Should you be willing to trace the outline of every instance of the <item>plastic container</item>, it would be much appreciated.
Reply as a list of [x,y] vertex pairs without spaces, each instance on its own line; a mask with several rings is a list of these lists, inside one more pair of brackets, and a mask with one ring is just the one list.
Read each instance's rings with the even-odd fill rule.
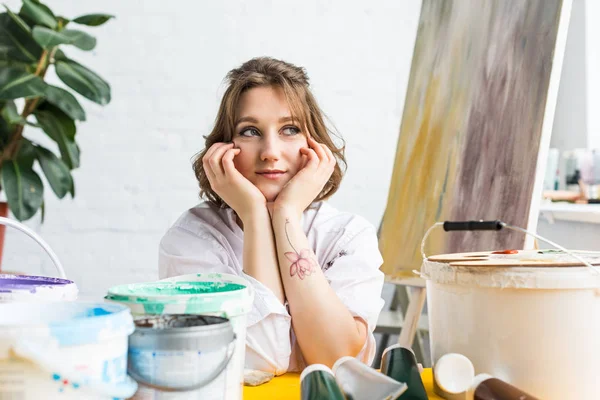
[[128,337],[133,331],[133,322],[129,309],[123,305],[77,302],[42,303],[12,303],[0,304],[0,398],[27,400],[50,399],[93,400],[108,400],[131,397],[135,392],[138,384],[126,375]]
[[561,267],[553,265],[552,261],[527,260],[539,266],[519,266],[519,255],[515,255],[508,265],[457,266],[456,263],[425,260],[421,272],[426,279],[431,351],[433,364],[446,353],[461,353],[472,361],[476,374],[487,373],[507,382],[539,398],[554,400],[596,398],[600,390],[600,380],[596,379],[600,366],[600,277],[592,268],[580,266]]
[[74,282],[66,279],[38,276],[15,275],[7,274],[0,274],[0,303],[19,302],[40,302],[63,301],[72,301],[77,299],[78,293],[78,289]]
[[[234,354],[225,371],[212,383],[207,385],[199,391],[198,398],[207,399],[241,399],[242,395],[244,363],[245,359],[246,315],[252,308],[254,293],[252,286],[244,279],[235,275],[211,273],[185,275],[149,283],[134,284],[117,286],[109,289],[106,299],[126,305],[131,308],[133,316],[171,314],[195,314],[221,316],[229,319],[236,337]],[[225,383],[223,392],[223,379]]]

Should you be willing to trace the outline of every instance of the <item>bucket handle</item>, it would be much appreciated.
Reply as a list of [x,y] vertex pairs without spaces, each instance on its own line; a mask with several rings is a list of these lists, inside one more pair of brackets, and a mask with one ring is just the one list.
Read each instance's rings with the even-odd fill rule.
[[198,390],[210,383],[220,375],[225,369],[231,360],[235,350],[236,338],[234,334],[234,340],[229,345],[226,356],[215,372],[203,380],[199,383],[190,386],[178,388],[158,385],[149,382],[143,378],[134,370],[130,366],[128,369],[128,374],[137,382],[149,388],[166,392],[182,392]]
[[3,217],[0,217],[0,224],[12,227],[17,229],[26,234],[33,239],[44,249],[51,259],[61,278],[66,279],[66,275],[64,269],[57,256],[46,242],[37,234],[32,230],[23,224],[11,219]]
[[111,398],[129,398],[137,392],[138,385],[131,377],[127,376],[123,382],[117,383],[109,383],[89,381],[89,379],[74,371],[60,364],[61,356],[57,351],[46,346],[42,346],[29,340],[19,339],[13,347],[14,353],[21,358],[31,361],[46,372],[59,375],[61,379],[65,379],[72,383],[79,384],[80,390]]

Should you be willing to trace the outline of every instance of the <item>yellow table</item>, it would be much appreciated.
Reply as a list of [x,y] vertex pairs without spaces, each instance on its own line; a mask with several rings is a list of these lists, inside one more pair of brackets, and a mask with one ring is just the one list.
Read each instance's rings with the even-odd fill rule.
[[[284,400],[300,400],[300,387],[299,374],[295,373],[289,373],[275,378],[268,383],[255,387],[244,386],[243,395],[244,400],[267,400],[271,399]],[[431,369],[425,369],[422,374],[423,382],[430,400],[444,400],[433,393],[433,379]]]

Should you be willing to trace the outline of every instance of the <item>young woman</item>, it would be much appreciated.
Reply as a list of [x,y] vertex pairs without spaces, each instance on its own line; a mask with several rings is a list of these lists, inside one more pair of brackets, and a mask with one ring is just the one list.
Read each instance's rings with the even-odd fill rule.
[[160,244],[159,276],[163,278],[190,273],[221,272],[239,275],[247,279],[257,293],[247,322],[246,367],[281,374],[287,371],[301,371],[307,364],[322,363],[331,366],[340,357],[350,355],[370,364],[374,356],[376,344],[372,333],[383,304],[381,297],[383,274],[378,270],[382,262],[374,227],[361,217],[338,211],[324,201],[338,189],[342,178],[343,150],[335,146],[325,125],[322,113],[309,89],[308,78],[303,69],[282,61],[269,58],[255,58],[229,72],[227,89],[222,100],[213,130],[207,138],[205,149],[195,158],[194,169],[204,202],[184,213],[165,235]]

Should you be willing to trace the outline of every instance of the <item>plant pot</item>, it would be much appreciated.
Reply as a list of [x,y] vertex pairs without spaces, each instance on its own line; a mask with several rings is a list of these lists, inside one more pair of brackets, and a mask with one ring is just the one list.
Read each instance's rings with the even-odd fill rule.
[[[0,224],[0,270],[1,272],[2,257],[3,253],[4,245],[5,234],[6,226],[2,224]],[[8,206],[7,202],[0,202],[0,216],[3,217],[7,217],[8,215]]]

